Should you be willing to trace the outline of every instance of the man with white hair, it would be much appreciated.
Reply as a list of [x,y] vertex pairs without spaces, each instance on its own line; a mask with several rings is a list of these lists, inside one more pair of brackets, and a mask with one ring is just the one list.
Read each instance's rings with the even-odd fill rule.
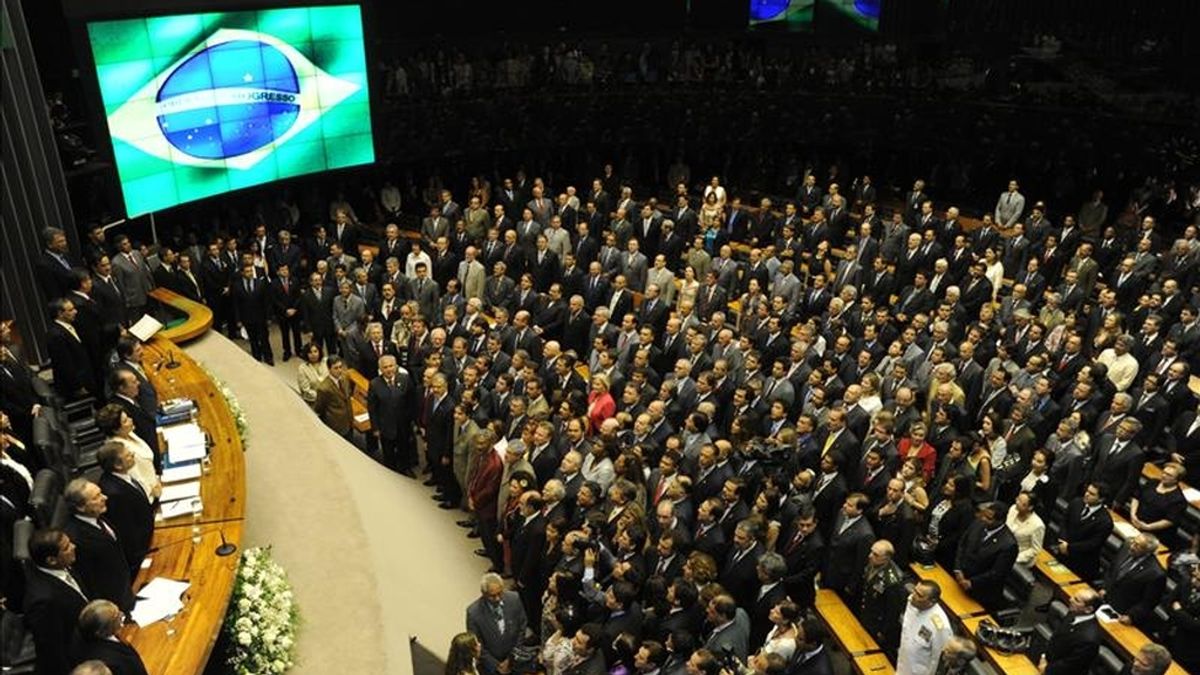
[[512,654],[524,634],[527,623],[526,613],[516,592],[505,590],[504,582],[499,574],[489,573],[482,576],[480,587],[481,596],[469,605],[466,611],[466,629],[478,638],[481,648],[477,666],[481,674],[509,673],[512,667]]

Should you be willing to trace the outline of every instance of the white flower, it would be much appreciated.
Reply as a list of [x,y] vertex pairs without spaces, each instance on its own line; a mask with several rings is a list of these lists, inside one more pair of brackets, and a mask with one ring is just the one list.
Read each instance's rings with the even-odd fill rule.
[[244,646],[249,646],[252,642],[252,635],[248,632],[240,632],[237,636],[238,643]]

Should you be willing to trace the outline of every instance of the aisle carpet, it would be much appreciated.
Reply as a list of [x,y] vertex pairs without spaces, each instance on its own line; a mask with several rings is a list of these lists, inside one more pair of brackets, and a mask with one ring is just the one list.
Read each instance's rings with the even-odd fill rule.
[[438,510],[421,482],[394,474],[324,427],[295,393],[296,360],[272,368],[254,361],[243,347],[212,331],[186,347],[188,353],[208,367],[238,396],[248,420],[246,546],[270,544],[293,581],[303,616],[296,673],[412,673],[409,637],[415,636],[438,656],[443,658],[452,636],[463,629],[465,607],[478,595],[478,581],[486,565],[471,553],[475,546],[453,522],[464,514]]

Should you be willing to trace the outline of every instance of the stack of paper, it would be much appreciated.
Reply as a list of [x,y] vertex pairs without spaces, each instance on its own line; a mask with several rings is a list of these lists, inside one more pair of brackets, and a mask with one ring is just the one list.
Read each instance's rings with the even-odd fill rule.
[[198,498],[192,500],[186,499],[161,504],[159,512],[156,515],[156,521],[166,520],[183,516],[189,516],[195,513],[203,511],[203,502]]
[[202,472],[202,468],[199,462],[194,461],[189,463],[177,466],[172,466],[164,468],[161,478],[163,482],[167,484],[199,479]]
[[183,609],[183,603],[180,598],[190,585],[189,582],[172,580],[162,577],[156,577],[138,591],[136,604],[131,613],[131,618],[140,626],[144,626],[174,615]]
[[164,504],[182,500],[188,500],[200,497],[200,483],[197,479],[189,482],[168,484],[163,487],[160,497],[160,502]]
[[168,462],[172,464],[178,464],[202,458],[206,453],[206,445],[204,433],[200,427],[195,422],[190,422],[161,428],[161,432],[167,444],[168,454]]

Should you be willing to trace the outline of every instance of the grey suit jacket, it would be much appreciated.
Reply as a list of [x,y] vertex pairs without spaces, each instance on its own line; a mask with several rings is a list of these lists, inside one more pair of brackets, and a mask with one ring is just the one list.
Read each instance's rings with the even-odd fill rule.
[[740,606],[733,621],[722,629],[713,633],[706,641],[705,648],[717,655],[723,654],[725,649],[729,648],[740,660],[745,660],[749,647],[750,620],[748,615]]
[[648,261],[645,255],[639,251],[635,255],[628,252],[621,253],[621,273],[625,275],[627,279],[629,287],[638,292],[644,292],[645,288],[648,271]]
[[333,300],[333,318],[336,330],[345,330],[355,325],[359,317],[366,313],[366,305],[363,299],[352,293],[344,299],[340,294]]
[[1010,228],[1021,216],[1025,207],[1025,198],[1020,192],[1013,193],[1010,200],[1009,192],[1005,191],[1000,196],[996,205],[994,213],[994,219],[997,225],[1002,228]]
[[[129,255],[133,258],[132,262],[124,253],[117,253],[111,256],[113,275],[122,291],[126,305],[130,307],[146,305],[147,295],[155,286],[150,268],[145,260],[139,252],[133,250]],[[141,317],[130,317],[132,321]]]
[[479,640],[482,648],[479,660],[480,672],[487,674],[495,673],[499,663],[509,658],[523,635],[528,621],[518,594],[512,591],[505,591],[501,601],[504,626],[502,631],[493,611],[483,598],[478,599],[468,606],[466,613],[466,630],[474,634]]
[[418,289],[418,279],[410,279],[411,296],[418,304],[424,317],[436,323],[442,317],[436,312],[440,293],[437,283],[432,278],[426,277],[423,288]]

